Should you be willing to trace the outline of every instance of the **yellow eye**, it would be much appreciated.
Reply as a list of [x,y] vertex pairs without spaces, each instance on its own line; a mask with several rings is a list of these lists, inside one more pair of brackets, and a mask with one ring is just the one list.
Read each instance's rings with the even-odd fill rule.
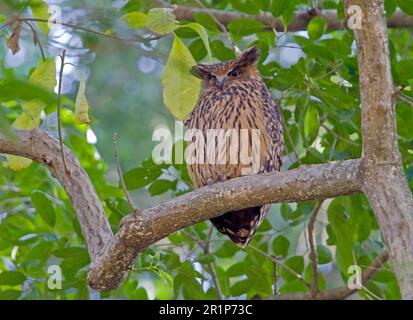
[[240,75],[240,74],[239,70],[233,70],[229,73],[228,74],[229,76],[236,77]]

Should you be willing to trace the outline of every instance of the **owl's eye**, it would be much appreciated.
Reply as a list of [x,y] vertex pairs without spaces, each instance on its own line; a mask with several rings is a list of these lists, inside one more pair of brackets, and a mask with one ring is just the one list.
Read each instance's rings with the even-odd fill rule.
[[213,74],[209,73],[208,74],[208,79],[211,80],[216,78]]
[[235,69],[228,73],[228,75],[232,77],[236,77],[240,75],[240,71]]

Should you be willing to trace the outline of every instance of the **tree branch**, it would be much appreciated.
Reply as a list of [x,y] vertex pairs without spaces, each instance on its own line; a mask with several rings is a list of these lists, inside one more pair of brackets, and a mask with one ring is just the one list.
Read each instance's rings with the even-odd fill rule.
[[22,156],[29,158],[47,167],[55,178],[59,181],[67,193],[76,212],[86,243],[92,262],[104,253],[106,247],[110,245],[114,239],[108,220],[104,212],[102,205],[88,176],[80,164],[78,160],[68,148],[63,145],[63,149],[67,167],[67,171],[62,160],[59,141],[55,139],[43,130],[37,129],[31,130],[15,130],[15,141],[11,141],[9,137],[4,135],[0,131],[0,153],[4,153]]
[[[258,15],[253,15],[235,12],[231,12],[212,9],[197,8],[185,6],[177,6],[174,10],[177,20],[183,20],[194,21],[194,13],[199,13],[212,14],[223,26],[227,26],[231,22],[237,19],[244,18],[254,19],[262,23],[267,30],[285,31],[285,28],[279,19],[274,19],[271,13],[265,13]],[[293,31],[307,30],[307,26],[310,20],[316,16],[322,16],[326,19],[328,26],[328,30],[334,30],[343,29],[347,27],[346,22],[337,18],[336,10],[325,10],[321,11],[314,10],[300,11],[296,12],[294,17],[286,30]],[[393,28],[413,28],[413,16],[407,15],[401,11],[397,10],[387,21],[388,27]]]
[[360,88],[362,115],[363,155],[362,163],[363,169],[363,191],[369,200],[378,220],[385,244],[391,257],[395,274],[398,280],[403,299],[413,299],[413,199],[406,180],[397,143],[397,135],[395,115],[395,100],[396,91],[393,84],[389,51],[387,29],[384,13],[384,0],[378,0],[367,1],[361,0],[345,0],[345,9],[352,5],[356,5],[360,7],[363,13],[362,22],[362,28],[354,31],[358,49],[358,60],[360,79]]
[[68,168],[68,173],[64,169],[58,141],[40,129],[29,130],[15,130],[19,141],[15,142],[0,134],[0,152],[27,157],[46,166],[60,182],[68,194],[77,213],[92,261],[88,277],[89,286],[99,291],[115,289],[126,276],[138,253],[157,241],[182,228],[220,215],[226,212],[267,203],[316,200],[359,192],[362,187],[359,159],[318,165],[304,166],[294,170],[253,176],[247,176],[208,186],[186,194],[144,211],[139,215],[131,215],[124,218],[115,237],[113,236],[103,209],[88,177],[71,151],[65,147],[64,150]]
[[318,262],[316,242],[315,233],[315,225],[317,216],[323,204],[323,199],[317,203],[312,212],[308,226],[308,235],[310,247],[310,256],[312,271],[312,275],[311,292],[314,297],[316,296],[319,290],[318,283],[319,278],[318,269]]

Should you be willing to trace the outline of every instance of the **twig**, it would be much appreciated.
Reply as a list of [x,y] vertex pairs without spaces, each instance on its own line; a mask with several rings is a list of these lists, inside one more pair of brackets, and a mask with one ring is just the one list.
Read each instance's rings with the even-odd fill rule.
[[274,270],[273,274],[274,278],[273,288],[273,292],[275,295],[278,294],[278,285],[277,283],[279,278],[278,273],[278,265],[276,261],[273,261],[273,266]]
[[351,144],[355,146],[359,146],[360,144],[353,141],[345,138],[339,135],[331,129],[327,127],[327,126],[320,122],[320,126],[330,133],[336,138],[345,142]]
[[37,32],[34,28],[29,21],[24,21],[30,28],[33,34],[33,42],[35,46],[38,45],[40,50],[43,61],[47,60],[45,58],[45,57],[43,48],[39,39],[38,33]]
[[308,226],[308,238],[310,246],[310,257],[312,270],[312,274],[311,293],[314,298],[319,291],[318,284],[319,275],[318,270],[317,253],[316,249],[315,228],[315,224],[317,216],[322,205],[324,201],[323,199],[317,203],[312,212]]
[[[121,37],[114,35],[94,30],[73,24],[61,22],[58,22],[54,21],[53,24],[57,24],[63,26],[65,26],[71,28],[75,30],[80,30],[86,32],[95,34],[100,36],[109,38],[114,40],[130,42],[146,42],[154,40],[157,40],[163,37],[165,35],[153,35],[149,37],[143,37],[137,36],[133,38],[129,38]],[[46,19],[36,18],[22,17],[18,17],[18,20],[23,21],[32,21],[44,23],[48,23],[50,22]]]
[[200,0],[195,0],[201,7],[205,9],[210,17],[214,20],[221,30],[222,32],[229,42],[235,54],[238,55],[241,53],[240,49],[235,44],[232,40],[224,24],[221,23],[215,16],[211,11],[211,10],[204,5]]
[[61,55],[59,55],[61,59],[61,65],[59,75],[58,93],[57,100],[57,113],[58,131],[59,141],[61,154],[64,166],[66,172],[68,172],[64,153],[63,144],[62,132],[61,123],[61,93],[63,76],[63,72],[65,61],[64,63],[66,52],[66,50],[63,50]]
[[413,107],[413,98],[411,98],[407,96],[406,96],[402,93],[400,92],[399,96],[398,97],[401,101],[406,103],[407,104],[411,107]]
[[120,184],[122,188],[128,203],[132,211],[136,211],[135,207],[128,191],[126,187],[126,185],[124,181],[121,167],[119,158],[118,145],[118,134],[116,131],[113,136],[114,154],[117,171],[118,176],[120,181]]
[[[271,296],[266,298],[261,298],[264,300],[311,300],[315,299],[320,300],[338,300],[345,299],[353,294],[359,290],[358,288],[352,289],[345,287],[341,287],[337,288],[320,292],[314,297],[311,292],[295,293],[288,293],[276,295]],[[361,280],[363,288],[370,280],[380,269],[389,258],[388,252],[386,250],[378,256],[377,256],[368,269],[362,274]]]
[[[282,122],[283,128],[287,135],[287,137],[289,141],[293,152],[299,165],[302,165],[299,155],[295,147],[291,134],[286,122],[282,113],[281,108],[280,109],[280,117]],[[276,102],[277,104],[277,101]]]
[[299,274],[291,268],[278,259],[270,255],[258,248],[251,245],[247,245],[249,246],[246,248],[250,248],[261,254],[269,259],[274,262],[276,262],[280,265],[287,271],[298,278],[301,282],[309,288],[311,287],[311,284],[302,277],[303,276]]
[[[200,240],[198,239],[193,235],[191,233],[184,230],[181,230],[182,234],[191,239],[195,243],[197,243],[204,253],[206,255],[210,253],[210,243],[214,240],[211,240],[212,235],[213,231],[213,227],[211,226],[208,232],[207,239],[205,240]],[[207,265],[213,282],[214,284],[216,293],[219,300],[224,300],[222,292],[213,262],[209,262]]]
[[[215,267],[213,262],[209,262],[208,265],[209,270],[214,284],[216,293],[219,300],[223,300],[223,296],[221,288],[216,272]],[[213,230],[213,226],[211,226],[208,233],[207,239],[208,241],[205,246],[204,252],[205,254],[209,254],[210,250],[210,241],[212,236]]]

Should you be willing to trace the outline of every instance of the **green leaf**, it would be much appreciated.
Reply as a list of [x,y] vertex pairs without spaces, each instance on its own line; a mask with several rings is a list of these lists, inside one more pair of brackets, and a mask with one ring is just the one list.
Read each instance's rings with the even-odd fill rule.
[[246,279],[235,283],[235,284],[231,286],[230,291],[231,295],[234,296],[239,296],[245,293],[250,289],[251,285],[251,281],[247,279]]
[[210,254],[200,254],[196,259],[196,261],[201,263],[204,264],[212,263],[215,259],[214,255]]
[[[286,280],[287,281],[292,281],[296,279],[297,279],[297,274],[301,275],[304,270],[304,258],[301,256],[293,256],[286,261],[285,264],[289,269],[283,267],[282,273],[281,274],[282,278]],[[288,270],[293,270],[296,274],[293,273]]]
[[327,23],[324,17],[320,16],[317,16],[310,21],[307,27],[308,34],[309,36],[312,40],[316,40],[320,38],[327,30]]
[[396,116],[398,133],[403,137],[407,139],[413,139],[413,132],[411,124],[412,123],[413,115],[413,108],[409,105],[405,103],[397,103]]
[[215,256],[220,257],[230,257],[234,256],[235,253],[239,251],[239,248],[231,241],[225,241],[223,245],[214,253]]
[[17,300],[20,296],[22,293],[22,291],[16,290],[8,290],[4,291],[0,291],[0,300]]
[[234,51],[229,48],[225,46],[223,42],[216,40],[211,43],[211,49],[212,47],[214,57],[218,58],[221,61],[225,61],[234,59],[236,57]]
[[229,277],[236,277],[245,275],[248,267],[244,262],[239,262],[235,264],[234,264],[226,271],[226,275]]
[[286,257],[288,255],[288,251],[290,246],[290,242],[287,238],[282,235],[280,235],[276,237],[273,242],[273,250],[275,254],[275,255],[280,256]]
[[289,205],[285,203],[282,203],[280,209],[281,215],[284,220],[284,221],[289,222],[293,213],[293,211]]
[[31,84],[24,81],[16,80],[9,80],[5,81],[0,81],[0,102],[3,102],[15,99],[30,100],[34,99],[39,100],[45,104],[50,104],[56,102],[56,95],[36,85]]
[[313,141],[314,141],[318,134],[320,125],[319,122],[319,115],[318,110],[315,106],[310,104],[307,110],[304,120],[304,132],[305,138],[307,145],[311,145]]
[[180,26],[182,29],[182,27],[186,27],[191,29],[198,33],[203,42],[208,54],[208,62],[211,63],[212,63],[212,55],[210,46],[208,38],[208,34],[205,28],[201,25],[197,23],[191,23],[184,25]]
[[411,60],[401,60],[397,62],[396,67],[396,72],[398,77],[399,83],[406,83],[407,80],[413,79],[413,74],[411,70],[413,70],[413,59],[409,59]]
[[271,10],[273,17],[278,17],[282,15],[288,8],[290,4],[290,0],[275,0],[277,1],[272,1],[272,5]]
[[317,245],[317,252],[318,264],[323,264],[330,263],[332,260],[332,255],[329,249],[325,246],[320,244],[321,245]]
[[219,30],[215,20],[213,19],[211,15],[207,13],[197,12],[193,14],[195,21],[202,25],[207,29],[214,32],[219,32]]
[[33,204],[36,209],[36,211],[42,218],[46,223],[52,227],[54,227],[56,220],[56,215],[53,206],[51,202],[42,191],[33,191],[31,195],[31,197]]
[[154,8],[149,11],[146,18],[146,22],[145,26],[155,33],[162,34],[166,34],[171,32],[175,30],[177,26],[177,21],[176,23],[175,16],[171,8]]
[[287,282],[283,285],[282,285],[279,291],[280,294],[284,293],[299,292],[304,292],[308,291],[308,288],[304,283],[297,279],[298,280],[290,281]]
[[[30,4],[32,11],[34,17],[38,19],[44,19],[48,20],[49,19],[49,15],[48,11],[49,7],[48,6],[44,0],[30,0]],[[48,24],[47,22],[39,22],[38,25],[40,29],[43,33],[47,35],[49,31]]]
[[399,6],[402,11],[409,15],[413,15],[413,2],[410,0],[395,0],[395,1],[398,7]]
[[83,247],[66,247],[68,248],[63,248],[53,251],[53,255],[60,258],[65,258],[84,257],[89,257],[89,255],[87,249]]
[[126,172],[123,177],[128,190],[133,190],[142,188],[148,185],[152,182],[156,180],[162,173],[162,166],[155,164],[151,158],[149,158],[143,162],[141,167],[134,168]]
[[147,18],[146,14],[145,14],[141,12],[129,12],[121,17],[120,19],[126,23],[130,28],[135,29],[145,26]]
[[152,197],[153,196],[159,195],[164,193],[172,189],[176,182],[167,180],[160,179],[153,182],[148,189],[148,190]]
[[21,284],[26,280],[26,276],[22,273],[17,271],[4,271],[0,273],[0,286],[2,285],[6,285],[13,286]]
[[161,269],[159,268],[155,269],[154,268],[154,272],[158,274],[164,281],[167,284],[171,287],[173,287],[173,280],[172,276]]
[[161,169],[149,172],[144,168],[134,168],[124,174],[124,179],[126,186],[128,190],[134,190],[142,188],[146,186],[158,178],[162,173]]
[[86,124],[90,123],[89,114],[89,104],[88,100],[86,96],[86,87],[83,72],[79,70],[79,80],[80,82],[78,91],[75,104],[75,119],[78,123],[82,124]]
[[264,25],[260,22],[256,20],[246,18],[242,18],[240,19],[234,20],[228,24],[228,30],[232,33],[236,35],[244,36],[252,34],[259,32],[263,29]]
[[259,12],[259,8],[256,3],[258,1],[242,0],[230,0],[231,4],[231,6],[237,11],[241,11],[239,12],[250,14],[258,14]]
[[173,45],[169,56],[165,66],[161,81],[163,88],[163,99],[166,106],[173,116],[179,120],[184,120],[193,109],[197,101],[201,84],[200,80],[190,74],[190,68],[196,64],[195,60],[188,49],[179,37],[175,35]]
[[350,224],[349,219],[345,216],[343,207],[340,202],[340,198],[335,198],[331,203],[328,209],[328,215],[329,225],[333,233],[337,249],[336,252],[336,261],[340,269],[343,274],[347,274],[348,267],[354,263],[353,258],[353,247],[356,237],[353,226]]

